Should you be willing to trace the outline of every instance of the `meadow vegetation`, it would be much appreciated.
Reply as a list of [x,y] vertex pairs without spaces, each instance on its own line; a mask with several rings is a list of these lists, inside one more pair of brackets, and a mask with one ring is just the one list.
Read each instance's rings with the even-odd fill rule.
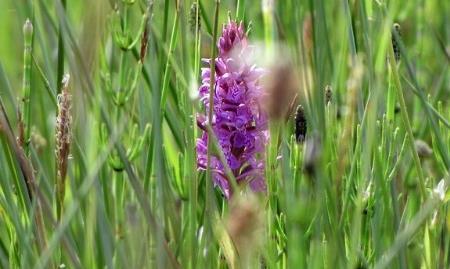
[[450,166],[450,1],[434,0],[277,0],[21,0],[1,0],[0,5],[0,268],[411,268],[450,268],[449,170]]

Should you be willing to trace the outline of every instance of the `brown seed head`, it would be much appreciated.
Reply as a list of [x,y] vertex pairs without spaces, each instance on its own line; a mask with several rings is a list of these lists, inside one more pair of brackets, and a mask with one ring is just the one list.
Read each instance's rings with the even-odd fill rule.
[[430,147],[425,141],[418,139],[414,141],[415,147],[419,157],[424,158],[426,158],[432,156],[433,152],[433,151]]
[[67,164],[69,153],[71,137],[70,135],[71,117],[70,111],[71,107],[71,96],[69,92],[69,81],[70,77],[68,74],[64,76],[62,83],[62,92],[58,96],[58,115],[56,121],[56,149],[57,171],[59,177],[64,178],[66,174],[67,170]]
[[241,197],[237,200],[233,200],[228,218],[227,225],[227,229],[231,238],[233,241],[240,255],[244,256],[249,254],[251,248],[255,249],[258,243],[258,234],[263,226],[263,219],[261,213],[261,209],[259,208],[257,199],[253,196],[249,196],[247,197]]
[[299,81],[294,68],[291,64],[283,63],[272,67],[268,75],[263,79],[263,86],[267,93],[264,98],[263,103],[265,109],[272,120],[285,120],[293,109],[294,109],[298,101],[299,85]]
[[147,52],[148,42],[148,33],[149,29],[148,20],[148,16],[146,16],[145,21],[145,27],[143,33],[142,32],[140,51],[140,62],[143,63]]
[[326,105],[332,101],[332,89],[330,85],[327,85],[325,88],[325,105]]
[[308,55],[311,51],[313,46],[313,22],[312,17],[310,13],[309,13],[305,15],[303,22],[303,40],[306,52],[307,52]]
[[299,105],[297,108],[295,118],[295,135],[297,143],[302,143],[305,141],[307,130],[307,121],[305,113],[303,106]]

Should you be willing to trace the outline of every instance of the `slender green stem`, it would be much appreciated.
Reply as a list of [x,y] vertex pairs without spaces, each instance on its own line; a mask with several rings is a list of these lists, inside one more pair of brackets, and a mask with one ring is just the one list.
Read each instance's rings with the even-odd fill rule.
[[424,200],[426,196],[425,183],[425,179],[418,154],[414,142],[414,137],[409,118],[406,105],[403,94],[400,80],[398,72],[398,68],[396,65],[394,55],[393,47],[389,46],[388,50],[389,64],[392,71],[392,75],[396,93],[398,99],[400,104],[401,114],[402,119],[408,135],[408,140],[411,152],[413,156],[414,163],[418,174],[419,180],[419,185],[422,198]]
[[431,106],[427,106],[427,100],[424,92],[422,88],[421,89],[417,80],[416,76],[415,76],[408,58],[405,52],[405,49],[402,42],[398,37],[397,33],[394,33],[394,37],[400,47],[401,56],[404,61],[406,68],[415,88],[417,91],[420,100],[424,108],[429,122],[435,135],[437,144],[438,145],[437,149],[438,149],[442,158],[447,169],[449,169],[450,165],[450,159],[448,155],[449,153],[445,149],[445,143],[439,131],[438,124],[435,119],[432,115],[432,111]]
[[388,90],[386,106],[386,117],[389,123],[394,121],[395,101],[395,89],[392,88],[396,86],[393,85],[392,76],[392,72],[391,68],[389,68],[388,73]]
[[164,116],[165,107],[167,96],[167,92],[169,85],[169,77],[170,73],[169,70],[171,66],[170,64],[170,60],[174,51],[175,45],[177,39],[178,29],[179,13],[178,9],[175,13],[175,15],[173,25],[170,42],[169,49],[167,56],[167,60],[165,65],[165,69],[164,73],[162,90],[161,101],[161,107],[163,110],[162,112]]
[[[443,125],[445,125],[446,128],[450,129],[450,124],[448,120],[437,110],[432,105],[429,101],[427,101],[423,104],[430,110],[430,114],[434,114]],[[408,80],[404,77],[402,77],[414,94],[420,98],[421,98],[421,96],[418,89]]]
[[37,62],[34,56],[32,55],[34,66],[37,70],[42,79],[48,94],[51,101],[55,108],[57,107],[57,94],[55,94],[55,90],[51,88],[49,81],[46,77],[42,69]]
[[30,108],[31,104],[30,102],[31,90],[31,73],[32,51],[33,30],[33,26],[30,20],[27,20],[23,28],[24,40],[24,63],[23,86],[23,106],[24,120],[25,124],[24,129],[25,130],[23,139],[25,151],[28,156],[29,153],[29,147],[31,131],[31,112]]
[[211,24],[207,15],[208,13],[204,6],[203,1],[199,0],[200,8],[200,13],[204,21],[205,25],[207,31],[210,35],[213,34],[213,30]]
[[168,20],[169,16],[168,17],[169,11],[169,0],[165,0],[164,3],[164,17],[163,21],[162,38],[163,42],[165,42],[166,41],[167,31]]
[[[195,154],[191,154],[187,153],[190,176],[189,186],[190,188],[190,200],[191,202],[189,208],[189,230],[188,243],[189,247],[188,252],[190,262],[187,268],[192,269],[196,268],[196,261],[198,245],[195,237],[197,226],[197,218],[198,194],[199,183],[197,174],[195,173],[196,165]],[[201,38],[199,26],[199,23],[195,22],[195,39],[193,51],[194,51],[194,59],[193,70],[194,76],[191,80],[197,81],[199,76],[200,68],[200,50]],[[191,121],[187,121],[188,126],[187,127],[190,131],[191,137],[187,137],[188,142],[187,145],[187,151],[192,152],[190,149],[195,148],[195,130],[196,120],[193,116]],[[196,10],[195,19],[200,18],[199,14],[200,10],[199,4],[199,0],[196,0]],[[193,106],[189,106],[189,115],[193,115],[194,110]],[[189,103],[190,93],[189,92],[185,101]],[[197,85],[194,81],[192,85]]]
[[399,251],[401,251],[414,235],[427,219],[430,214],[442,203],[436,196],[432,196],[428,198],[422,207],[417,213],[411,221],[403,230],[398,233],[392,246],[387,250],[385,252],[377,262],[374,267],[376,269],[389,268],[390,264],[398,254]]
[[[57,89],[59,95],[60,91],[61,87],[60,88],[60,83],[62,80],[64,72],[64,53],[65,53],[64,49],[63,32],[62,28],[60,23],[58,34],[58,50],[57,71],[57,77],[56,82],[55,89]],[[66,13],[66,0],[61,0],[61,3],[64,10]]]
[[236,7],[236,19],[239,20],[244,20],[245,8],[245,0],[237,0]]
[[[212,183],[213,181],[211,167],[212,143],[212,135],[214,135],[210,132],[208,133],[207,154],[207,167],[205,185],[206,198],[205,207],[205,217],[204,222],[206,233],[207,238],[212,238],[212,233],[213,209],[215,205],[213,198],[213,194]],[[213,45],[211,48],[210,75],[209,95],[209,99],[208,122],[209,130],[212,130],[213,110],[214,106],[215,84],[215,69],[216,47]],[[213,44],[215,44],[218,37],[218,28],[219,12],[220,0],[216,0],[215,3],[214,21],[213,36]],[[208,254],[212,256],[212,248],[209,248]]]
[[211,141],[213,149],[215,154],[217,154],[219,159],[224,165],[225,174],[228,178],[228,180],[231,185],[232,194],[233,193],[235,193],[238,189],[237,181],[231,169],[226,160],[226,158],[221,147],[217,138],[213,130],[210,126],[206,126],[208,133],[209,137],[207,138],[211,138],[212,141]]
[[269,52],[272,53],[271,49],[273,49],[272,42],[273,44],[274,32],[274,28],[273,7],[274,3],[270,1],[262,1],[263,3],[262,11],[263,11],[264,34],[265,41],[265,45],[266,45]]
[[[211,51],[211,55],[210,68],[211,72],[210,83],[209,90],[210,88],[209,97],[208,124],[211,131],[212,129],[213,112],[214,106],[215,84],[215,69],[216,47],[212,45]],[[212,139],[208,139],[207,148],[207,168],[206,191],[206,201],[207,199],[206,207],[206,211],[209,212],[211,211],[211,205],[212,199],[211,195],[212,185],[211,186],[212,178],[210,166],[211,165],[212,145]],[[215,44],[218,36],[218,22],[219,12],[220,0],[216,0],[215,3],[214,24],[213,33],[213,44]],[[211,135],[209,133],[209,138]]]

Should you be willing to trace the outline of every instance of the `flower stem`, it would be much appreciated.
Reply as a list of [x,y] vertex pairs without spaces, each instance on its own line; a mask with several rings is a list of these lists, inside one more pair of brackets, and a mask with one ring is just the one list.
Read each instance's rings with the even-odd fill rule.
[[[216,0],[215,3],[214,21],[213,36],[213,45],[211,46],[211,50],[210,73],[211,71],[210,83],[208,121],[209,130],[208,134],[207,153],[207,165],[205,185],[205,197],[206,195],[205,204],[205,209],[204,222],[205,230],[206,242],[213,237],[212,222],[213,224],[213,206],[215,206],[213,198],[212,179],[211,163],[212,143],[212,136],[215,135],[211,132],[212,130],[213,106],[213,99],[215,92],[215,68],[216,48],[214,44],[216,43],[218,35],[218,23],[220,0]],[[208,248],[207,252],[209,257],[213,257],[213,248]],[[208,261],[212,261],[212,259],[207,258]]]
[[[208,124],[211,131],[212,129],[213,110],[214,104],[213,100],[215,92],[215,68],[216,48],[214,45],[216,43],[218,35],[218,22],[219,12],[220,0],[216,0],[215,5],[214,23],[213,32],[213,45],[211,50],[210,73],[211,71],[210,84],[209,103],[208,120]],[[206,205],[205,209],[207,214],[211,212],[212,192],[212,184],[211,186],[212,179],[212,175],[210,167],[211,162],[212,142],[211,136],[214,134],[208,133],[207,154],[207,168],[206,191]]]

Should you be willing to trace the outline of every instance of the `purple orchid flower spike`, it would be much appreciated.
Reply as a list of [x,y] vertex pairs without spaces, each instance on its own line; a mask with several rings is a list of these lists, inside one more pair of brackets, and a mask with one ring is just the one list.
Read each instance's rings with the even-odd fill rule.
[[[263,72],[255,66],[248,63],[246,56],[250,48],[248,44],[247,38],[243,24],[230,21],[223,27],[222,34],[218,41],[219,56],[215,59],[216,67],[215,95],[213,97],[213,109],[212,128],[226,159],[228,165],[231,169],[239,185],[248,184],[254,192],[266,192],[267,188],[264,177],[264,164],[265,146],[268,141],[267,116],[260,106],[259,100],[262,95],[262,87],[258,84]],[[221,189],[226,198],[230,198],[232,194],[231,184],[225,173],[224,165],[217,156],[212,155],[210,166],[213,175],[214,185]],[[197,165],[200,170],[207,170],[207,153],[208,135],[206,130],[207,120],[206,115],[198,115],[197,123],[202,132],[202,136],[197,141]],[[210,68],[202,68],[202,84],[199,89],[200,99],[207,111],[209,109],[210,79]],[[205,61],[209,63],[210,59]]]

